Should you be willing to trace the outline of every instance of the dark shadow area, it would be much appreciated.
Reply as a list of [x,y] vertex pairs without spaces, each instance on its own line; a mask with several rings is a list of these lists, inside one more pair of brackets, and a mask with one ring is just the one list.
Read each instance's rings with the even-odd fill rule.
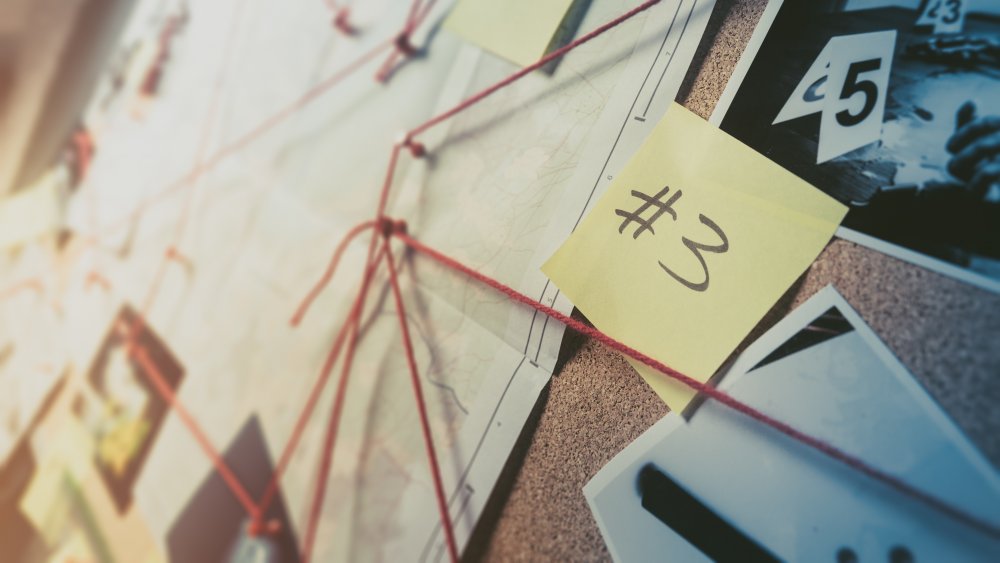
[[[269,563],[292,562],[301,560],[283,495],[279,491],[265,514],[266,521],[275,520],[281,526],[276,534],[264,534],[254,539],[244,531],[249,521],[245,510],[217,472],[213,468],[171,527],[166,536],[168,561],[187,563],[218,563],[228,561],[260,561]],[[273,463],[258,418],[254,415],[245,422],[223,454],[223,459],[253,498],[261,498],[273,472]]]
[[427,57],[432,43],[435,38],[439,33],[447,16],[443,15],[433,22],[422,45],[417,47],[415,51],[408,55],[403,56],[390,68],[385,71],[382,82],[384,85],[389,83],[394,75],[401,70],[409,59],[423,59]]
[[530,447],[549,398],[551,385],[546,385],[539,395],[537,402],[525,423],[497,480],[461,557],[462,561],[470,562],[483,560],[491,543],[491,538],[502,516],[503,509],[507,503]]
[[679,101],[686,100],[692,92],[693,86],[704,63],[707,59],[709,53],[734,6],[739,0],[716,0],[714,8],[693,58],[684,79],[681,84],[675,99]]
[[102,70],[109,59],[137,0],[91,0],[80,10],[80,16],[65,47],[54,82],[46,92],[45,111],[34,128],[22,166],[14,182],[15,186],[27,185],[42,175],[59,156],[103,75]]
[[653,36],[648,39],[629,48],[610,53],[600,62],[580,71],[576,76],[567,76],[564,81],[553,84],[552,88],[546,90],[529,99],[524,100],[522,104],[505,112],[499,112],[469,128],[447,136],[440,144],[432,148],[436,151],[440,151],[452,145],[461,143],[487,131],[514,116],[519,115],[528,108],[561,94],[567,88],[575,84],[586,75],[598,74],[629,58],[634,51],[639,51],[662,41],[661,37]]
[[[548,54],[572,42],[577,35],[584,18],[590,7],[592,0],[574,0],[553,36],[552,40],[544,52]],[[564,57],[560,56],[543,66],[539,71],[550,75],[554,74]]]
[[43,546],[45,542],[19,508],[20,500],[27,491],[33,475],[38,468],[27,441],[22,441],[11,453],[5,465],[0,471],[0,546],[5,559],[11,561],[44,561],[49,555],[49,550]]
[[46,547],[44,541],[20,509],[20,503],[29,486],[34,475],[39,468],[30,447],[30,437],[42,419],[46,417],[66,383],[67,379],[65,373],[60,380],[47,395],[6,460],[0,467],[0,552],[5,560],[22,562],[47,560],[51,551]]
[[[553,372],[554,377],[560,375],[566,363],[576,355],[586,342],[587,337],[568,327],[563,334],[562,342],[560,346],[559,353]],[[572,318],[585,324],[592,327],[592,323],[577,309],[574,307],[571,314]]]
[[[794,302],[804,282],[808,272],[804,272],[781,297],[777,302],[740,343],[710,379],[706,382],[716,388],[731,367],[737,357],[749,346],[788,315],[794,307]],[[708,398],[698,393],[681,413],[688,421]],[[719,322],[725,322],[721,318]]]

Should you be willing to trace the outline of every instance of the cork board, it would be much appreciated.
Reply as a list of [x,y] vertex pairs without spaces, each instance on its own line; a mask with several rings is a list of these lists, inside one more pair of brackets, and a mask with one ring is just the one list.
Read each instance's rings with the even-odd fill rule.
[[[466,551],[466,561],[554,560],[590,561],[611,559],[581,490],[601,467],[667,412],[666,408],[619,354],[567,331],[559,367],[524,430]],[[784,296],[747,339],[746,345],[823,287],[832,283],[991,461],[1000,468],[1000,408],[1000,349],[994,341],[1000,330],[1000,296],[843,240],[834,239],[802,278]],[[719,0],[677,100],[706,119],[710,115],[766,5],[766,0]]]

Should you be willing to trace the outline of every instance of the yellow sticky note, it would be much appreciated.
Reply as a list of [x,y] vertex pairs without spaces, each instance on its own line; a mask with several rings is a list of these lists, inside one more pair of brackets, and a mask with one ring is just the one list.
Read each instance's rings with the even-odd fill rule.
[[0,200],[0,249],[5,249],[23,244],[45,235],[57,231],[62,222],[62,210],[68,183],[65,169],[59,167],[48,172],[33,185],[6,199]]
[[446,28],[470,42],[521,66],[528,66],[542,57],[549,47],[573,0],[460,0],[453,9],[445,24]]
[[[706,381],[791,284],[801,275],[826,245],[846,213],[846,207],[675,103],[573,234],[543,267],[543,271],[599,329],[698,381]],[[690,388],[635,362],[631,363],[672,410],[682,410],[695,394]]]
[[78,478],[88,474],[92,466],[93,448],[92,438],[85,428],[72,417],[66,417],[53,431],[48,437],[54,441],[46,450],[51,453],[41,460],[19,504],[21,511],[51,547],[57,544],[64,521],[62,514],[66,512],[69,501],[66,495],[66,483],[68,478]]

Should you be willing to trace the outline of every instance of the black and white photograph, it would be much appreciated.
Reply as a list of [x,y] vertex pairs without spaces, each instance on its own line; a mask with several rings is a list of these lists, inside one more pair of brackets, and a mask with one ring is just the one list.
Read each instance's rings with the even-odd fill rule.
[[[1000,545],[996,537],[949,516],[713,400],[707,400],[686,419],[678,413],[670,413],[635,440],[594,476],[583,491],[615,561],[993,561]],[[767,332],[736,359],[718,386],[729,395],[815,437],[849,455],[865,457],[877,469],[889,472],[937,497],[950,499],[968,513],[987,520],[1000,517],[1000,479],[984,456],[833,286],[827,286]]]
[[851,208],[839,235],[994,291],[1000,290],[1000,3],[987,0],[772,0],[712,118],[722,129]]

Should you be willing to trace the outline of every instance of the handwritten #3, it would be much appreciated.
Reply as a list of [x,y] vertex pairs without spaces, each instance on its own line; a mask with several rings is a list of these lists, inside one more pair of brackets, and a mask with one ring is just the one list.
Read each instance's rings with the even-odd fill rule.
[[[633,213],[620,209],[615,209],[615,214],[624,218],[619,228],[619,233],[624,234],[625,230],[634,222],[637,226],[631,237],[635,239],[647,231],[652,235],[656,234],[653,225],[662,215],[667,214],[676,222],[678,217],[677,211],[672,207],[681,199],[683,192],[677,189],[668,199],[664,200],[670,192],[670,186],[664,186],[654,197],[637,190],[631,190],[631,195],[643,202]],[[662,262],[658,261],[659,266],[671,277],[689,289],[699,292],[704,292],[709,288],[710,276],[708,266],[702,252],[723,254],[729,250],[729,241],[723,230],[713,221],[703,214],[699,214],[699,221],[713,231],[720,243],[716,244],[707,244],[682,236],[681,241],[695,256],[703,269],[703,281],[693,282],[681,276]],[[656,208],[648,218],[643,217],[652,208]]]

